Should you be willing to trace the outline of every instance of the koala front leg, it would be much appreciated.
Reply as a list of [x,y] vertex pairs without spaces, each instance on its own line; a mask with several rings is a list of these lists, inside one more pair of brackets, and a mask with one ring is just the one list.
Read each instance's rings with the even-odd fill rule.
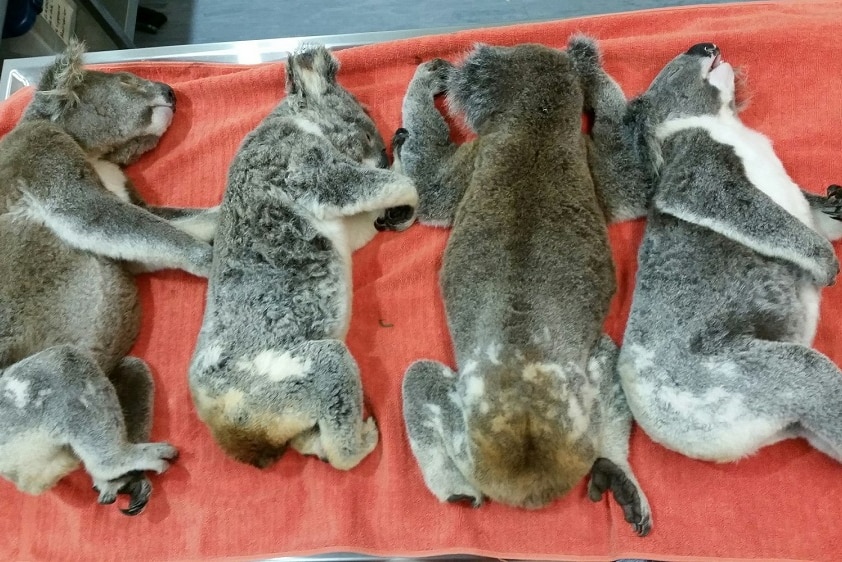
[[[745,246],[762,255],[783,260],[799,267],[811,275],[817,286],[832,285],[839,271],[839,263],[834,249],[825,236],[795,217],[764,193],[752,185],[744,183],[712,190],[703,197],[688,197],[682,182],[671,181],[660,187],[653,201],[653,206],[660,212],[713,231]],[[711,177],[708,185],[717,185],[719,178]]]
[[24,194],[32,212],[60,238],[71,246],[113,259],[138,263],[148,269],[178,268],[200,276],[207,276],[212,258],[211,246],[176,228],[165,220],[136,205],[121,201],[96,186],[81,182],[64,186],[60,195],[38,196],[36,189]]
[[627,405],[616,371],[618,352],[617,347],[608,336],[603,335],[591,356],[588,367],[588,375],[600,388],[599,396],[605,400],[603,407],[603,428],[598,458],[591,469],[588,491],[589,497],[594,502],[600,501],[606,491],[611,490],[614,497],[623,510],[626,521],[631,524],[638,536],[645,536],[650,532],[652,524],[651,510],[647,499],[628,462],[629,439],[632,421],[632,415]]
[[[130,443],[140,443],[147,442],[151,435],[154,383],[149,367],[143,360],[135,357],[125,357],[118,364],[109,376],[119,401],[126,427],[127,438]],[[152,489],[151,483],[144,472],[137,471],[109,481],[94,481],[94,487],[99,493],[99,504],[110,504],[116,501],[118,495],[125,494],[129,496],[129,507],[120,510],[125,514],[132,516],[140,514],[148,502]]]
[[446,90],[449,74],[454,66],[440,58],[419,65],[404,97],[402,111],[403,126],[394,135],[392,145],[395,167],[413,179],[419,192],[418,218],[421,223],[437,226],[449,226],[452,222],[455,211],[469,183],[473,165],[474,142],[459,148],[450,141],[450,132],[446,121],[435,106],[434,97]]
[[406,372],[402,387],[404,417],[411,448],[420,468],[427,487],[440,501],[452,503],[467,503],[478,508],[483,502],[483,493],[470,483],[463,472],[471,464],[467,450],[467,430],[462,409],[450,397],[456,393],[456,374],[448,367],[435,361],[419,361],[412,364]]
[[208,208],[190,208],[148,205],[142,198],[131,180],[127,176],[125,179],[124,188],[133,204],[145,209],[155,215],[168,221],[176,227],[200,240],[211,243],[215,235],[219,220],[220,205]]
[[617,82],[602,69],[600,49],[592,38],[582,35],[575,35],[568,41],[568,52],[580,77],[585,101],[585,110],[593,112],[593,120],[588,147],[589,166],[598,192],[601,196],[610,220],[614,222],[638,218],[646,215],[651,191],[646,169],[636,153],[632,144],[637,138],[631,138],[629,126],[624,122],[628,106],[627,100]]
[[212,243],[218,226],[220,214],[220,205],[208,208],[188,208],[153,206],[145,206],[147,210],[153,214],[166,220],[176,228],[204,242]]
[[295,195],[295,202],[305,208],[318,219],[331,220],[375,211],[379,213],[386,209],[405,206],[416,207],[418,202],[418,195],[414,184],[410,178],[390,170],[365,167],[348,162],[326,159],[323,166],[307,166],[290,170],[285,178],[287,189]]

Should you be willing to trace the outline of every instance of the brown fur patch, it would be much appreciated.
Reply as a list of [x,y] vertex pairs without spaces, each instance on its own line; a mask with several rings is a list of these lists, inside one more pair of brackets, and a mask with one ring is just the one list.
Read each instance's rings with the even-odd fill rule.
[[210,428],[215,439],[223,450],[230,456],[239,461],[262,469],[274,464],[285,452],[291,439],[314,426],[316,421],[302,419],[297,417],[263,413],[249,412],[242,399],[242,394],[234,390],[214,398],[206,396],[198,396],[197,405],[200,417]]
[[545,506],[577,485],[588,472],[596,458],[595,451],[578,443],[571,443],[559,429],[551,427],[543,421],[536,421],[528,412],[508,417],[505,429],[490,434],[480,431],[472,431],[470,435],[475,466],[474,477],[481,491],[491,499],[514,506],[533,509]]

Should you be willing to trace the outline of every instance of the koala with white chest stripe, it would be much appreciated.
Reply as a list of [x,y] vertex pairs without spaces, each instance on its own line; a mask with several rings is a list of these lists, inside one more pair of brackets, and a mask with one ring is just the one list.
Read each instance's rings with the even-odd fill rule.
[[344,471],[357,465],[377,445],[378,433],[373,417],[363,420],[363,397],[359,369],[344,342],[351,315],[351,253],[369,242],[378,229],[402,230],[412,223],[418,195],[411,180],[388,169],[383,140],[357,100],[337,82],[338,61],[323,47],[313,47],[292,55],[287,62],[287,96],[243,142],[231,166],[222,207],[204,318],[189,373],[190,386],[199,415],[224,451],[236,460],[262,468],[274,463],[290,445],[301,453],[315,455]]
[[810,347],[818,322],[820,289],[834,282],[839,264],[830,240],[842,237],[842,223],[829,216],[838,212],[838,194],[831,189],[829,198],[806,194],[791,180],[766,137],[743,124],[736,114],[734,72],[714,44],[697,44],[668,63],[644,94],[627,104],[616,84],[601,70],[594,45],[579,42],[580,64],[593,86],[595,175],[617,201],[623,200],[626,217],[648,214],[631,310],[617,369],[637,423],[657,442],[693,458],[723,462],[742,458],[765,446],[787,438],[802,437],[833,458],[842,462],[842,372],[825,356]]
[[143,471],[163,472],[177,451],[168,443],[149,443],[153,383],[148,366],[138,358],[126,356],[136,337],[140,318],[135,284],[130,271],[178,268],[203,276],[210,268],[211,245],[180,230],[156,214],[178,218],[185,230],[201,229],[210,238],[216,213],[188,209],[146,208],[138,198],[120,168],[155,146],[172,119],[175,101],[171,87],[124,73],[105,73],[82,69],[82,46],[74,43],[45,73],[20,123],[0,141],[0,402],[0,473],[23,491],[38,495],[82,463],[93,479],[101,503],[113,503],[120,492],[131,496],[127,514],[140,513],[152,489]]
[[[567,52],[529,44],[509,48],[479,45],[458,66],[439,59],[420,65],[403,101],[403,127],[394,140],[396,160],[417,183],[420,195],[418,214],[421,223],[452,227],[440,274],[440,285],[455,350],[457,370],[435,361],[418,361],[408,368],[403,384],[404,413],[410,444],[428,487],[441,501],[481,504],[485,498],[530,509],[542,507],[567,493],[590,473],[589,496],[596,502],[610,489],[636,532],[645,536],[651,529],[650,506],[627,461],[631,416],[614,373],[618,348],[601,330],[616,286],[605,213],[588,168],[586,143],[581,132],[583,94],[575,68]],[[459,146],[449,141],[449,129],[433,98],[445,91],[452,109],[462,110],[477,139]]]

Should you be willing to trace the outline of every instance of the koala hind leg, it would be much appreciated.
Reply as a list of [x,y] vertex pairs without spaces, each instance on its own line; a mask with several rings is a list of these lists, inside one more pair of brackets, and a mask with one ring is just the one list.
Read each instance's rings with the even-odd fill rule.
[[[154,383],[149,367],[143,360],[135,357],[124,357],[110,373],[109,378],[115,389],[125,422],[128,442],[141,443],[148,441],[151,435]],[[109,504],[115,502],[119,494],[129,495],[129,507],[120,510],[127,515],[138,515],[148,502],[152,489],[151,483],[143,471],[135,471],[109,481],[94,481],[94,489],[99,492],[99,504]]]
[[318,423],[317,421],[319,444],[313,443],[314,435],[304,435],[294,439],[292,445],[303,454],[317,454],[336,468],[346,470],[353,468],[374,449],[380,436],[373,416],[363,421],[363,393],[358,366],[343,342],[338,340],[309,341],[304,347],[306,356],[316,360],[312,372],[318,373],[315,383],[315,394],[319,401]]
[[177,457],[176,449],[167,443],[129,443],[126,437],[126,428],[122,410],[114,387],[92,358],[82,351],[72,346],[63,345],[49,348],[18,363],[8,369],[6,375],[28,381],[32,387],[50,391],[42,396],[37,409],[29,413],[39,418],[32,420],[34,424],[50,424],[54,439],[70,447],[95,481],[113,480],[134,471],[153,470],[160,473],[168,468],[167,460]]
[[752,340],[749,350],[728,358],[747,371],[751,386],[746,399],[751,401],[759,411],[764,411],[779,416],[782,424],[795,421],[794,434],[806,438],[815,448],[842,463],[842,373],[832,361],[819,352],[800,344],[759,340]]
[[599,394],[606,400],[603,411],[603,427],[599,456],[592,467],[588,487],[588,496],[594,502],[600,501],[606,491],[611,490],[614,497],[623,510],[625,520],[632,525],[637,535],[644,536],[650,532],[652,524],[651,510],[647,499],[628,462],[629,440],[632,421],[632,416],[625,399],[616,370],[618,351],[616,346],[608,336],[603,335],[592,353],[588,367],[588,377],[601,388]]
[[450,398],[456,393],[456,375],[445,365],[432,361],[418,361],[411,365],[404,378],[402,391],[405,422],[412,451],[417,460],[428,488],[440,501],[455,502],[468,502],[475,507],[481,506],[483,493],[469,482],[459,466],[464,469],[471,465],[467,450],[467,433],[462,408]]

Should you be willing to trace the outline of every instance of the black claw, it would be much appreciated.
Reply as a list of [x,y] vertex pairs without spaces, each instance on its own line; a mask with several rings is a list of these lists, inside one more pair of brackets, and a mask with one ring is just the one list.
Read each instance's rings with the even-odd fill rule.
[[826,193],[827,201],[822,207],[822,212],[835,218],[842,220],[842,186],[836,184],[832,184],[827,187]]
[[399,154],[400,150],[407,139],[409,135],[407,128],[399,128],[395,132],[391,143],[393,154]]
[[148,479],[144,477],[141,479],[131,481],[121,488],[120,493],[130,495],[129,507],[120,511],[127,516],[135,516],[141,513],[147,504],[151,495],[152,487]]
[[645,537],[650,533],[651,529],[651,518],[647,516],[647,517],[639,522],[634,524],[633,527],[636,534],[641,537]]
[[480,507],[482,503],[481,500],[473,496],[464,494],[456,494],[448,497],[446,501],[449,503],[466,503],[470,504],[472,508],[476,508]]

